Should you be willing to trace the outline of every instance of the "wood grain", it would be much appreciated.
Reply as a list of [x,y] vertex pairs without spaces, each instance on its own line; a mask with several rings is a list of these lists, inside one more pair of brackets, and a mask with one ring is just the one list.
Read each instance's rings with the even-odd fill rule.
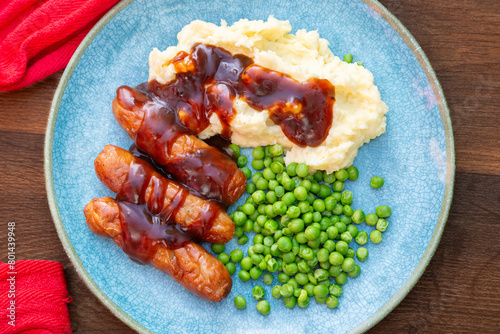
[[[500,333],[500,170],[500,0],[461,0],[451,1],[411,0],[403,2],[395,0],[381,0],[383,4],[409,29],[425,51],[433,66],[441,83],[450,108],[455,135],[457,171],[454,200],[447,225],[437,252],[419,282],[397,308],[372,329],[369,333]],[[0,235],[5,235],[7,221],[16,221],[19,238],[16,245],[17,259],[42,259],[59,261],[64,264],[69,290],[74,300],[68,305],[74,333],[133,333],[130,329],[110,313],[82,283],[68,259],[57,236],[50,214],[46,198],[43,170],[43,139],[52,97],[61,76],[59,72],[40,82],[19,91],[0,94]],[[6,249],[6,238],[0,238],[0,249]],[[5,262],[6,252],[0,252],[0,260]]]

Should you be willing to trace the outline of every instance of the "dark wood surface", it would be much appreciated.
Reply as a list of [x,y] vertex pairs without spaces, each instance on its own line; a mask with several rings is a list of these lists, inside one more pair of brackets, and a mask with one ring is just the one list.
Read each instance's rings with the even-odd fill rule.
[[[457,0],[453,1],[417,0],[381,0],[383,4],[407,27],[423,48],[435,70],[441,83],[451,111],[456,147],[456,180],[453,204],[442,240],[432,261],[415,287],[396,309],[370,331],[372,333],[500,333],[500,0]],[[58,72],[42,81],[22,90],[0,94],[0,236],[6,236],[8,220],[17,222],[16,259],[42,259],[59,261],[64,264],[70,294],[75,299],[68,305],[74,333],[131,333],[130,329],[108,311],[86,287],[77,275],[62,247],[53,224],[46,199],[43,169],[43,145],[45,128],[52,98],[62,73]],[[6,261],[6,237],[0,237],[0,261]]]

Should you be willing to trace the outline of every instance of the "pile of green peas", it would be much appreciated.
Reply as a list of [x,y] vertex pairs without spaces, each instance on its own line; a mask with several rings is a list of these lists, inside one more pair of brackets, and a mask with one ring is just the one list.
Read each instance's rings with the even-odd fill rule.
[[[391,207],[383,205],[376,208],[375,213],[366,214],[361,210],[352,208],[354,197],[352,192],[344,189],[344,182],[358,180],[359,170],[353,166],[329,174],[321,171],[310,174],[308,165],[293,163],[285,166],[282,145],[274,145],[255,148],[252,153],[253,158],[251,165],[257,172],[253,174],[246,166],[248,159],[240,159],[240,148],[234,144],[231,148],[237,157],[237,163],[248,180],[246,192],[250,194],[245,203],[229,215],[236,224],[235,237],[241,246],[250,241],[245,233],[254,232],[253,245],[249,247],[246,257],[241,249],[236,249],[226,255],[224,244],[212,244],[212,250],[232,275],[236,273],[236,263],[240,266],[239,279],[244,282],[261,278],[265,285],[273,285],[274,279],[272,273],[276,273],[279,284],[272,287],[271,296],[282,300],[287,308],[307,307],[312,296],[317,303],[325,304],[330,308],[336,308],[343,291],[342,287],[347,281],[360,275],[362,269],[355,261],[365,262],[370,254],[365,246],[369,240],[375,244],[380,243],[388,226],[386,218],[391,215]],[[259,285],[252,290],[253,298],[258,301],[257,310],[265,316],[270,312],[269,303],[264,300],[265,290]],[[246,309],[246,300],[238,295],[234,300],[236,309]],[[370,233],[358,230],[358,226],[363,223],[376,228]],[[356,252],[351,246],[353,241],[360,246]],[[378,178],[375,183],[375,188],[383,182],[383,178]]]

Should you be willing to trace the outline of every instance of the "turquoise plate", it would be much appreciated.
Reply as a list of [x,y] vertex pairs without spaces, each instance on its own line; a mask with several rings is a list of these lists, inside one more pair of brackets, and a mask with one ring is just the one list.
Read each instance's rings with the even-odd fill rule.
[[[80,276],[94,294],[120,319],[137,331],[162,333],[285,332],[337,333],[365,331],[382,319],[402,300],[420,277],[438,245],[451,204],[454,175],[454,159],[453,136],[449,114],[441,88],[424,53],[406,29],[379,2],[366,0],[313,1],[257,0],[252,1],[139,0],[121,2],[97,24],[83,41],[67,67],[55,95],[48,124],[45,147],[45,168],[48,197],[52,214],[62,243]],[[110,108],[117,86],[138,84],[148,78],[148,55],[154,46],[161,50],[176,43],[176,35],[183,26],[196,19],[219,23],[222,18],[230,24],[242,18],[265,20],[271,13],[278,19],[289,20],[294,29],[318,30],[320,35],[330,41],[333,54],[340,55],[350,52],[374,74],[375,82],[390,110],[387,116],[387,132],[361,148],[355,162],[360,171],[360,179],[346,185],[356,196],[354,206],[372,213],[377,205],[388,204],[394,209],[382,244],[369,244],[370,257],[362,266],[362,276],[348,281],[338,308],[333,310],[314,302],[306,309],[286,309],[282,302],[270,297],[270,287],[265,287],[272,311],[268,317],[260,316],[251,297],[251,288],[262,280],[242,284],[235,276],[233,290],[227,299],[217,304],[202,300],[153,267],[134,264],[111,240],[93,234],[86,226],[82,208],[94,197],[114,195],[99,182],[94,172],[93,161],[106,143],[127,148],[132,142],[114,119]],[[384,176],[386,183],[381,190],[370,189],[369,181],[373,175]],[[248,306],[245,311],[236,311],[232,300],[237,294],[247,298]],[[234,239],[227,247],[229,251],[235,247]]]

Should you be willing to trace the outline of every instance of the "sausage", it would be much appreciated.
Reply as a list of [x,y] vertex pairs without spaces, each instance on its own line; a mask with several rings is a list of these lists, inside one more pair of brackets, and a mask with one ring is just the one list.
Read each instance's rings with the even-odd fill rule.
[[209,199],[213,199],[226,206],[234,204],[246,190],[246,177],[238,168],[232,159],[199,139],[177,121],[175,111],[170,109],[157,97],[152,96],[127,86],[117,88],[117,97],[113,100],[112,107],[115,118],[140,149],[146,152],[158,163],[175,176],[177,180]]
[[[200,246],[192,241],[188,241],[178,248],[172,248],[161,242],[155,243],[154,251],[149,258],[149,263],[170,276],[190,291],[201,297],[210,301],[219,302],[229,294],[232,287],[232,281],[229,273],[224,265],[217,259]],[[122,218],[119,204],[115,199],[108,197],[94,198],[84,209],[87,225],[92,231],[102,236],[112,238],[118,246],[123,247],[123,239]]]
[[136,204],[145,204],[152,214],[157,214],[164,219],[174,220],[182,230],[200,239],[216,243],[225,243],[231,240],[235,230],[234,223],[223,209],[217,204],[190,193],[188,189],[176,182],[165,178],[154,170],[148,163],[141,159],[134,157],[130,152],[112,145],[106,145],[94,162],[95,170],[98,177],[104,185],[114,192],[118,193],[117,198],[124,201]]

